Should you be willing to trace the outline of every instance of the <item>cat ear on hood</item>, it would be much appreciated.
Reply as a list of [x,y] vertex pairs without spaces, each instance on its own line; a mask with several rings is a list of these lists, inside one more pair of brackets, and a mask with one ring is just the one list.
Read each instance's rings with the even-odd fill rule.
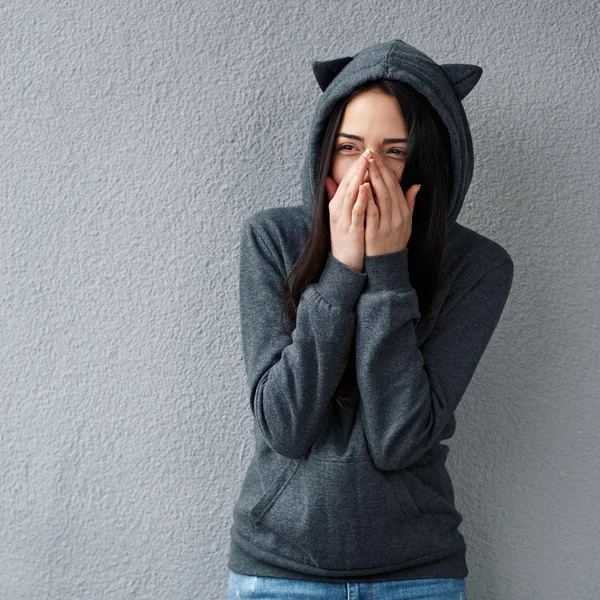
[[313,72],[321,90],[324,91],[335,77],[355,56],[347,56],[335,59],[322,61],[314,61],[311,63]]
[[482,73],[482,68],[476,65],[460,63],[453,63],[449,64],[444,64],[440,65],[451,84],[459,101],[461,101],[467,96],[477,83]]

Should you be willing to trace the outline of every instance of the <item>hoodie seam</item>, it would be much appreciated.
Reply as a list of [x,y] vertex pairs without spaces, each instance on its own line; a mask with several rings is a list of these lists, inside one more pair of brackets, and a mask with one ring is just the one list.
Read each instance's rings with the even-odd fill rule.
[[[435,559],[438,557],[442,558],[447,552],[450,549],[463,546],[463,541],[459,539],[433,552],[425,552],[410,560],[393,563],[387,563],[376,568],[391,568],[398,569],[404,567],[407,562],[413,563],[413,561],[431,557]],[[234,533],[248,544],[252,544],[257,546],[265,553],[278,558],[280,555],[274,552],[272,548],[262,544],[258,537],[250,538],[245,535],[238,530]],[[287,557],[286,555],[285,559],[296,564],[307,565],[313,567],[317,566],[314,563]],[[363,571],[362,567],[361,569],[353,569],[345,570],[348,575],[352,577],[352,571]],[[303,553],[307,552],[302,548]]]
[[390,71],[389,62],[389,58],[397,42],[393,42],[386,56],[386,77],[390,78],[389,77]]

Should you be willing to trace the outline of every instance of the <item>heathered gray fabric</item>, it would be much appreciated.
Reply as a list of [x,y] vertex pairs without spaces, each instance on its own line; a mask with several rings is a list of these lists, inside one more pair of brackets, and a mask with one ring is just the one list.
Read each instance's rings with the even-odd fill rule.
[[[398,39],[341,59],[312,63],[321,90],[303,169],[303,199],[298,206],[265,208],[242,223],[239,265],[239,299],[242,343],[256,447],[234,508],[228,568],[249,575],[344,582],[468,576],[465,541],[458,529],[463,517],[454,507],[454,491],[445,463],[449,447],[440,442],[453,436],[456,424],[454,414],[500,318],[512,284],[513,262],[507,251],[496,242],[455,222],[474,171],[469,126],[460,101],[478,81],[482,69],[473,65],[439,65]],[[439,290],[430,317],[421,322],[417,294],[409,281],[408,249],[377,256],[366,256],[364,272],[355,271],[329,254],[320,279],[305,289],[298,304],[296,326],[290,337],[282,321],[282,284],[300,254],[309,232],[316,153],[320,130],[334,102],[364,81],[382,76],[407,81],[428,98],[449,128],[454,160],[454,182],[451,214]],[[341,409],[333,397],[351,357],[355,360],[357,377],[352,394],[354,407]]]

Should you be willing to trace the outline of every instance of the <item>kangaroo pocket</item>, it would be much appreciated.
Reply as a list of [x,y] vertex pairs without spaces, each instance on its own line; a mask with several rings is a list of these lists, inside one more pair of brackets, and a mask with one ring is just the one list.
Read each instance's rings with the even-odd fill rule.
[[256,526],[257,544],[269,540],[270,547],[278,541],[265,531],[264,539],[260,539],[261,532],[266,528],[280,537],[282,543],[269,549],[292,560],[300,560],[318,567],[333,570],[365,569],[402,563],[429,553],[429,538],[423,517],[412,498],[404,482],[402,471],[387,472],[377,470],[369,459],[357,462],[345,462],[317,459],[309,455],[308,459],[290,460],[280,471],[251,511]]
[[461,513],[455,508],[455,501],[454,488],[449,474],[443,461],[433,461],[428,463],[413,465],[404,470],[404,480],[407,488],[412,497],[418,498],[418,506],[421,513],[426,517],[428,522],[435,524],[435,529],[441,536],[441,543],[448,539],[449,535],[458,535],[457,528],[463,520]]

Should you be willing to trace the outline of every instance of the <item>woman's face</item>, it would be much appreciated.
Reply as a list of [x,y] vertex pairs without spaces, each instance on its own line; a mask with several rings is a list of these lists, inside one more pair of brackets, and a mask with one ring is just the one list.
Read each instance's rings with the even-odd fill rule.
[[404,170],[407,147],[407,128],[396,98],[374,91],[366,91],[351,100],[345,108],[337,134],[331,166],[330,175],[338,186],[346,172],[360,157],[367,148],[379,154],[388,168],[400,182]]

